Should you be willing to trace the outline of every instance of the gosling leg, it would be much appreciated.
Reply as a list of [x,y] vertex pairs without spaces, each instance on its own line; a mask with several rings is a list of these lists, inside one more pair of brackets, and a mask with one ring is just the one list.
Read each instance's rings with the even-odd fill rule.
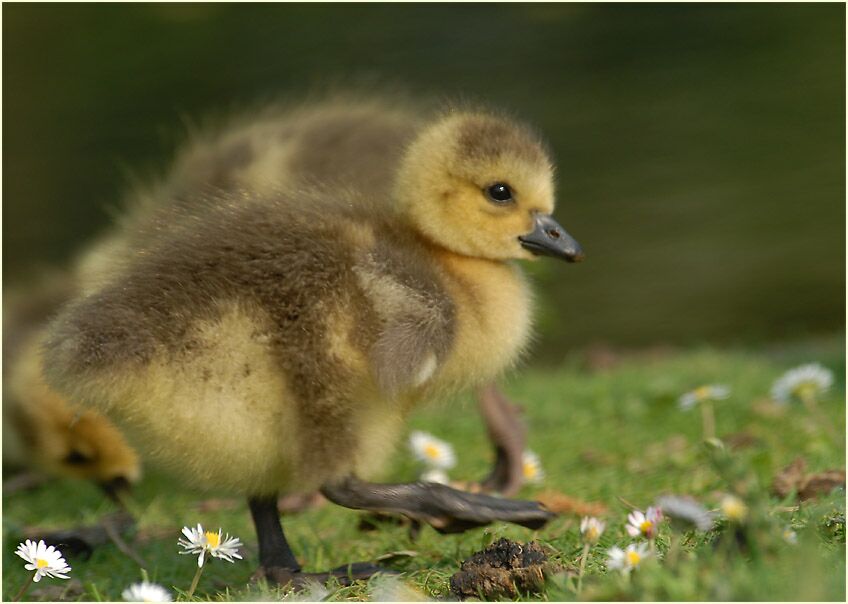
[[521,487],[524,481],[523,474],[523,454],[526,442],[526,429],[520,415],[520,408],[509,401],[503,393],[493,384],[488,384],[477,392],[478,405],[479,411],[484,420],[490,440],[494,446],[496,457],[494,466],[490,474],[480,484],[484,491],[495,492],[508,496],[514,495]]
[[290,570],[292,572],[300,572],[301,568],[296,559],[286,539],[281,525],[277,508],[277,496],[252,498],[248,501],[251,514],[256,529],[258,541],[260,566],[265,569],[277,568]]
[[426,522],[442,533],[454,533],[485,525],[495,521],[504,521],[535,529],[540,528],[556,516],[537,502],[505,499],[462,491],[441,484],[420,482],[403,484],[378,484],[365,482],[351,476],[338,482],[322,486],[321,492],[331,501],[344,507],[405,515],[416,521]]
[[356,563],[345,565],[324,573],[307,573],[302,571],[286,539],[280,522],[276,495],[264,497],[250,498],[248,503],[258,536],[260,567],[255,576],[264,577],[270,582],[282,585],[290,584],[295,587],[302,587],[311,582],[325,583],[330,577],[336,578],[341,584],[346,585],[357,579],[366,579],[378,572],[387,573],[392,572],[369,563]]

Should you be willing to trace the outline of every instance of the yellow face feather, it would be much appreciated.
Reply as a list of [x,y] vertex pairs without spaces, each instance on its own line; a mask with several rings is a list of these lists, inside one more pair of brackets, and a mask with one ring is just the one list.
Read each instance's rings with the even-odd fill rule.
[[513,264],[469,257],[444,251],[439,257],[440,263],[445,267],[446,285],[456,306],[457,328],[451,354],[446,360],[436,385],[453,389],[479,385],[496,378],[505,370],[514,366],[526,349],[531,333],[532,295],[520,269]]
[[[533,255],[521,246],[518,237],[532,232],[534,214],[550,214],[554,208],[553,168],[542,147],[524,128],[496,117],[474,113],[450,115],[423,131],[409,148],[400,168],[395,191],[402,211],[419,231],[435,243],[457,253],[475,257],[498,260],[517,259],[533,259]],[[489,195],[490,187],[504,186],[510,194],[508,201],[500,201]]]

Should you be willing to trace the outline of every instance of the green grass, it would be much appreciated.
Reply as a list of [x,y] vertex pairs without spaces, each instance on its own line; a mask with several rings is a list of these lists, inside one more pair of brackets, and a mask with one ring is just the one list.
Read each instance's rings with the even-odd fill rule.
[[[524,487],[525,498],[548,488],[609,506],[608,527],[599,544],[591,550],[583,583],[582,599],[767,600],[843,600],[845,595],[844,534],[844,494],[842,490],[792,511],[793,501],[779,501],[766,491],[775,473],[798,456],[806,457],[811,471],[844,467],[845,401],[844,338],[836,338],[761,351],[699,349],[652,358],[633,357],[604,372],[588,370],[582,358],[574,355],[559,369],[528,369],[517,372],[504,386],[509,395],[525,405],[530,447],[540,455],[547,475],[543,485]],[[359,513],[329,505],[283,519],[289,541],[307,570],[319,570],[400,550],[411,550],[417,555],[392,562],[409,583],[431,598],[449,597],[448,580],[464,559],[497,537],[541,541],[567,570],[576,570],[581,549],[577,517],[562,516],[538,532],[502,524],[446,537],[426,527],[415,542],[403,526],[386,525],[371,533],[357,530]],[[215,559],[205,571],[194,599],[241,600],[277,598],[266,587],[248,583],[258,561],[255,538],[245,503],[236,500],[233,508],[201,512],[195,507],[204,497],[181,489],[178,484],[150,471],[134,495],[140,521],[135,548],[149,561],[149,578],[171,588],[186,590],[196,569],[194,557],[177,555],[176,540],[183,525],[219,526],[245,540],[245,559],[232,565]],[[631,542],[624,531],[628,502],[643,509],[663,493],[690,494],[712,509],[725,492],[740,493],[752,509],[745,532],[750,548],[740,552],[730,529],[684,538],[683,554],[649,562],[627,579],[604,569],[606,548]],[[23,527],[30,525],[63,527],[94,520],[112,508],[92,485],[59,480],[34,491],[3,497],[3,595],[9,600],[28,577],[13,553]],[[492,459],[487,440],[470,397],[442,402],[415,415],[410,426],[429,431],[455,444],[459,462],[451,477],[459,479],[481,478]],[[767,403],[770,385],[785,369],[810,360],[821,362],[836,372],[836,386],[818,404],[827,426],[810,416],[801,405],[777,408]],[[88,560],[68,560],[83,591],[77,599],[98,600],[119,599],[123,587],[141,578],[140,568],[111,545],[105,545]],[[744,432],[753,437],[753,444],[741,449],[714,450],[702,443],[699,411],[682,412],[675,404],[679,394],[705,382],[731,385],[732,397],[715,405],[719,437]],[[575,600],[574,581],[566,573],[551,580],[540,599]],[[418,468],[401,446],[387,480],[412,480]],[[370,598],[373,583],[331,590],[330,600],[362,600]],[[780,530],[789,524],[798,531],[797,545],[784,542]],[[657,544],[664,554],[672,530],[665,525]],[[60,583],[46,578],[26,596],[38,597],[41,586]]]

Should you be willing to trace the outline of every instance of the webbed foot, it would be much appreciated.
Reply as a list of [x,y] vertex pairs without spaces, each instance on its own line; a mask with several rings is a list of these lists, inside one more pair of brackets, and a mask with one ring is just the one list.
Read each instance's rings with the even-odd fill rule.
[[332,577],[343,585],[348,585],[356,580],[366,579],[377,573],[397,574],[393,571],[368,562],[362,562],[345,565],[326,572],[318,573],[303,572],[288,544],[279,520],[276,495],[249,499],[249,507],[257,530],[260,566],[252,578],[257,579],[264,577],[267,581],[283,586],[290,584],[299,589],[315,583],[323,584]]
[[405,515],[411,519],[428,523],[441,533],[454,533],[485,525],[495,521],[504,521],[535,529],[541,528],[556,515],[537,502],[506,499],[458,490],[441,484],[420,482],[404,484],[379,484],[364,482],[352,476],[339,482],[325,485],[320,490],[329,500],[344,507]]
[[254,579],[264,578],[270,583],[275,583],[281,586],[290,585],[296,589],[308,588],[312,584],[317,583],[323,585],[332,577],[342,585],[346,586],[357,580],[366,580],[378,573],[396,575],[400,573],[366,562],[359,562],[341,566],[326,572],[316,573],[305,572],[282,567],[260,567],[254,575]]

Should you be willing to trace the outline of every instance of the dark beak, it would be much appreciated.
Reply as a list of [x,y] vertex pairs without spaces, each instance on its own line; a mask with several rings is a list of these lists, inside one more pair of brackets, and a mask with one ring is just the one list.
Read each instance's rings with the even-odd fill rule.
[[124,476],[120,476],[99,484],[101,488],[109,498],[118,503],[130,492],[131,486],[128,480]]
[[570,262],[581,262],[584,258],[584,253],[579,243],[560,226],[550,215],[540,214],[535,214],[534,221],[534,229],[530,234],[518,237],[522,246],[536,255],[545,255],[560,258]]

